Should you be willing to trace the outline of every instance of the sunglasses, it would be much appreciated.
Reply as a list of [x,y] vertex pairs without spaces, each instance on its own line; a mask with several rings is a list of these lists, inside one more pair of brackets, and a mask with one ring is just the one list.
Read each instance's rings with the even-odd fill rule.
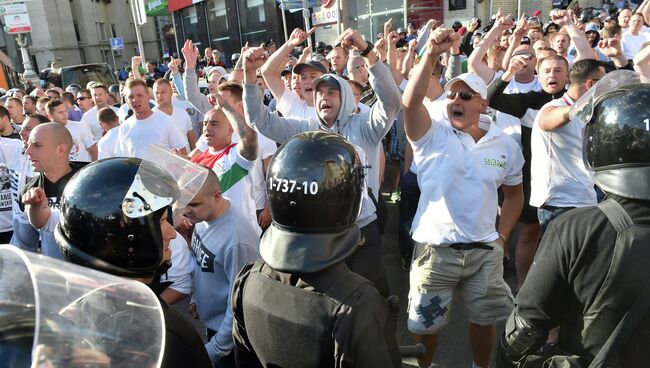
[[447,97],[450,101],[455,99],[457,95],[460,96],[461,99],[465,101],[471,100],[477,94],[475,93],[463,91],[461,92],[448,92]]
[[81,96],[83,97],[78,97],[77,100],[79,100],[83,101],[87,99],[90,99],[90,97],[85,97]]

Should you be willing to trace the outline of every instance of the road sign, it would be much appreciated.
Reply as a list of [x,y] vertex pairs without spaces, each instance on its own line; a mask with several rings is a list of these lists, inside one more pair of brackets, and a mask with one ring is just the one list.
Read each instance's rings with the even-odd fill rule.
[[117,38],[112,38],[110,39],[111,43],[111,49],[114,50],[122,50],[124,47],[123,38],[121,37],[115,37]]
[[29,14],[25,13],[15,14],[4,15],[4,20],[5,26],[4,28],[5,32],[12,34],[23,33],[30,32],[32,29],[29,18]]
[[16,3],[14,4],[0,4],[0,15],[14,14],[18,14],[27,13],[27,8],[26,4],[22,3]]

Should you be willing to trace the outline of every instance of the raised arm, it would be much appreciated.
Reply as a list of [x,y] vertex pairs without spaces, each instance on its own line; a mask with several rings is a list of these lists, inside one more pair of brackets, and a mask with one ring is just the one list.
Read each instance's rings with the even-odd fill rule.
[[589,43],[584,32],[581,31],[572,20],[572,12],[570,11],[554,9],[551,13],[551,20],[562,27],[563,26],[571,38],[576,49],[577,55],[573,62],[583,59],[598,59],[596,52]]
[[205,96],[200,91],[198,80],[195,70],[196,70],[196,62],[199,52],[198,47],[194,46],[191,40],[186,40],[181,50],[182,53],[185,59],[185,72],[183,76],[184,87],[186,95],[186,100],[189,102],[198,110],[203,114],[207,113],[212,107]]
[[[387,39],[388,44],[387,63],[389,67],[394,80],[397,85],[400,85],[405,78],[401,71],[401,67],[398,68],[397,62],[397,58],[396,45],[399,39],[399,35],[395,32],[389,31],[387,36],[384,37]],[[392,29],[392,24],[389,24],[390,29]]]
[[238,146],[238,151],[241,156],[250,161],[255,161],[258,155],[258,143],[257,132],[247,125],[244,116],[238,112],[219,95],[218,95],[217,100],[219,105],[229,121],[233,129],[239,138]]
[[525,13],[522,13],[518,22],[517,23],[515,30],[509,39],[509,45],[507,49],[502,62],[502,67],[505,71],[508,67],[510,59],[516,48],[521,45],[521,40],[526,33],[527,29],[527,22]]
[[454,39],[449,53],[449,57],[447,61],[447,67],[445,71],[445,79],[448,81],[462,73],[461,58],[460,42],[461,42],[460,38],[454,36]]
[[485,82],[487,85],[493,79],[495,72],[483,60],[489,49],[492,45],[496,44],[503,31],[510,28],[513,23],[509,13],[506,17],[501,16],[499,11],[497,17],[492,28],[485,35],[481,41],[469,56],[468,61],[468,71],[479,75]]
[[637,72],[642,74],[647,77],[650,77],[650,47],[646,46],[634,57],[634,70]]
[[285,89],[285,85],[280,75],[280,72],[286,63],[285,60],[294,48],[300,45],[308,39],[315,29],[313,27],[308,33],[300,29],[294,29],[290,36],[288,41],[281,46],[269,57],[268,61],[261,66],[261,74],[267,86],[276,100],[280,101]]
[[429,39],[427,40],[426,49],[423,57],[413,70],[412,76],[403,95],[404,115],[404,124],[405,132],[409,142],[414,142],[422,138],[431,127],[431,118],[423,103],[423,100],[428,89],[429,84],[434,65],[437,61],[440,55],[450,48],[452,43],[457,36],[453,30],[445,28],[440,28],[431,32]]
[[[616,68],[630,68],[629,62],[625,56],[619,38],[610,38],[608,39],[599,41],[598,46],[601,52],[612,60]],[[637,61],[637,57],[643,53],[641,52],[634,58],[634,67],[636,67]]]
[[256,69],[263,64],[266,59],[264,48],[256,47],[248,50],[241,56],[247,60],[244,60],[244,80],[243,103],[245,122],[252,128],[261,134],[279,143],[283,142],[294,135],[304,131],[314,130],[318,130],[318,123],[306,120],[290,119],[284,118],[270,112],[263,103],[261,94],[257,84]]
[[478,22],[478,18],[474,17],[472,20],[468,28],[466,33],[464,34],[460,43],[460,50],[467,56],[471,55],[473,51],[473,39],[474,33],[479,26]]
[[143,78],[139,71],[139,68],[142,62],[142,57],[140,56],[133,56],[132,59],[132,70],[134,78],[135,79],[143,79]]
[[233,69],[230,75],[230,81],[240,84],[243,83],[243,77],[244,79],[243,70],[243,58],[241,57],[249,47],[248,42],[246,42],[246,44],[242,47],[240,52],[240,56],[233,68]]

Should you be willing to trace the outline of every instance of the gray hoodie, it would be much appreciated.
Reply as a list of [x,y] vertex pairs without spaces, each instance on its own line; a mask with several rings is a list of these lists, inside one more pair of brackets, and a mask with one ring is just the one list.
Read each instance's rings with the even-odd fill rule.
[[202,94],[199,87],[198,83],[198,79],[196,74],[194,70],[189,69],[185,71],[183,76],[184,88],[185,88],[186,100],[192,104],[197,110],[203,114],[207,113],[212,107],[208,100],[208,96]]
[[[341,95],[341,105],[335,122],[330,129],[321,119],[292,119],[280,117],[270,112],[263,102],[259,89],[256,84],[244,84],[243,100],[246,122],[263,135],[279,143],[283,143],[296,134],[309,131],[321,130],[339,134],[363,150],[366,156],[370,167],[367,172],[366,181],[376,198],[379,192],[379,157],[381,141],[390,129],[402,106],[400,92],[392,77],[389,68],[381,62],[377,62],[369,68],[370,82],[377,96],[377,101],[368,113],[360,114],[352,114],[356,107],[352,90],[346,80],[336,75],[330,74],[339,82]],[[357,223],[361,228],[376,219],[374,204],[365,196]],[[314,89],[314,100],[316,100],[316,89]]]

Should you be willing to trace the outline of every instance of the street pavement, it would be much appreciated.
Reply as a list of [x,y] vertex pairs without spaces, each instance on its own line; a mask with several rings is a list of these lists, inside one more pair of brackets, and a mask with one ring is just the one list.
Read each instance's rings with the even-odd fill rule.
[[[391,293],[398,296],[400,300],[400,309],[397,325],[397,337],[400,345],[413,345],[407,327],[407,299],[409,287],[408,272],[401,269],[397,235],[398,217],[398,203],[390,201],[389,194],[383,193],[387,206],[388,216],[382,241],[384,250],[384,260],[389,286]],[[468,324],[467,315],[460,295],[454,295],[454,301],[450,310],[450,321],[440,334],[439,345],[433,359],[433,367],[440,368],[472,368],[472,355],[468,337]],[[201,336],[205,337],[205,327],[197,320],[192,320],[187,312],[188,298],[186,298],[172,307],[177,310],[185,317],[192,322]],[[403,367],[417,367],[417,362],[415,358],[403,358]],[[497,336],[501,335],[506,321],[502,321],[497,327]],[[507,275],[506,280],[511,286],[515,282],[514,275]],[[516,243],[516,234],[513,234],[509,243]],[[514,256],[512,246],[510,255]]]

